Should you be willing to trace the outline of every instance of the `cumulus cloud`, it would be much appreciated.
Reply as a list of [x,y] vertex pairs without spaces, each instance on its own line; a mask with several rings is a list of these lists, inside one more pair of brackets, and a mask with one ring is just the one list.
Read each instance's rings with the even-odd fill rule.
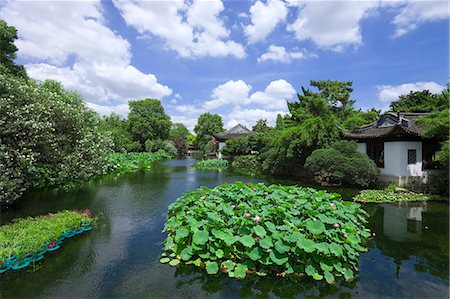
[[449,6],[448,1],[410,1],[406,2],[388,2],[387,5],[400,6],[400,11],[394,18],[392,22],[396,28],[393,37],[399,37],[415,29],[419,26],[424,23],[435,21],[444,20],[449,18]]
[[253,93],[250,97],[250,102],[263,106],[268,109],[281,109],[285,111],[287,110],[287,102],[293,99],[296,94],[296,92],[290,83],[284,80],[280,79],[280,80],[273,81],[266,87],[264,91],[260,91]]
[[181,57],[188,58],[193,58],[205,56],[217,57],[232,56],[239,58],[245,57],[245,51],[242,45],[234,41],[229,39],[229,32],[219,16],[224,9],[224,5],[220,0],[208,1],[194,0],[192,3],[188,1],[125,1],[115,0],[114,4],[119,10],[126,23],[134,28],[141,34],[151,34],[160,38],[164,41],[167,48],[176,51]]
[[[159,83],[155,75],[143,73],[130,64],[131,56],[129,42],[109,29],[105,24],[102,13],[101,3],[97,1],[84,2],[48,2],[44,5],[39,2],[7,2],[0,10],[3,19],[18,29],[19,37],[16,44],[19,50],[19,56],[28,59],[26,67],[31,77],[41,80],[48,79],[54,79],[62,82],[66,88],[76,90],[85,97],[88,101],[97,105],[92,107],[101,113],[108,110],[101,107],[111,100],[115,102],[119,101],[126,102],[132,98],[154,97],[161,98],[171,94],[171,89]],[[123,108],[119,105],[112,105],[123,114]]]
[[106,116],[112,114],[110,113],[115,113],[125,118],[128,114],[129,112],[129,108],[128,104],[110,105],[101,105],[94,103],[90,102],[86,102],[86,105],[101,115],[105,115]]
[[368,16],[371,10],[379,5],[377,1],[332,1],[328,2],[320,1],[313,2],[291,1],[290,4],[298,7],[298,15],[294,23],[288,25],[287,30],[293,32],[295,36],[298,40],[312,40],[319,48],[341,52],[348,46],[359,47],[362,43],[362,37],[360,25],[361,20]]
[[279,22],[285,21],[288,11],[288,10],[284,2],[280,0],[267,0],[265,4],[264,2],[258,1],[250,7],[251,24],[245,27],[244,31],[249,43],[255,43],[264,40],[275,28]]
[[244,104],[248,104],[249,102],[248,94],[253,87],[241,80],[235,81],[231,80],[227,82],[218,86],[213,90],[212,95],[212,100],[206,101],[203,106],[207,110],[215,109],[222,106],[231,104],[236,105]]
[[317,55],[312,54],[308,54],[304,48],[302,51],[298,50],[291,51],[291,52],[287,51],[285,47],[280,46],[270,45],[267,52],[261,55],[257,60],[259,62],[263,62],[271,60],[275,62],[288,63],[292,62],[293,60],[297,60],[304,59],[308,57],[317,57]]
[[255,108],[257,109],[245,109],[235,108],[232,112],[227,115],[225,121],[225,125],[228,129],[238,124],[241,124],[245,126],[250,129],[255,124],[257,120],[262,119],[267,119],[269,126],[274,126],[276,121],[277,114],[284,114],[287,112],[282,110],[278,111],[271,111],[263,109]]
[[399,85],[383,85],[377,86],[378,92],[378,97],[381,102],[390,102],[398,99],[399,96],[408,94],[412,91],[417,91],[428,90],[432,93],[440,93],[445,87],[437,83],[432,81],[428,82],[420,81],[422,82],[411,83],[407,83]]

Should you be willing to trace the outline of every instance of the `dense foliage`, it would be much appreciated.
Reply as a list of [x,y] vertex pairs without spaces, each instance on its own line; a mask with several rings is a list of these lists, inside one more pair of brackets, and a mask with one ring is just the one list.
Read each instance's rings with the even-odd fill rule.
[[160,101],[155,99],[145,99],[143,100],[135,100],[129,102],[130,112],[128,116],[128,125],[134,141],[138,141],[143,146],[147,140],[157,140],[155,139],[168,140],[170,129],[172,125],[170,118],[165,112],[163,107]]
[[252,131],[255,132],[267,132],[271,130],[272,129],[267,123],[267,119],[260,119],[258,120],[257,120],[255,125],[252,127]]
[[231,164],[231,166],[235,172],[242,174],[253,176],[260,175],[262,171],[260,162],[258,160],[258,156],[256,155],[242,155],[240,156],[236,156],[233,160]]
[[107,134],[111,135],[113,143],[113,150],[117,152],[131,151],[140,150],[140,145],[137,141],[132,142],[132,137],[128,129],[128,125],[126,120],[121,118],[118,114],[113,113],[109,116],[104,117],[100,125],[101,129]]
[[105,172],[108,166],[108,158],[111,146],[111,137],[99,129],[100,117],[86,106],[83,100],[77,93],[66,90],[58,83],[54,81],[46,81],[42,83],[38,83],[33,80],[16,77],[7,72],[0,72],[0,205],[5,206],[10,204],[20,197],[23,192],[33,187],[52,186],[62,186],[74,182],[83,181]]
[[189,144],[188,136],[190,136],[191,135],[189,131],[184,124],[180,123],[173,123],[170,132],[170,139],[173,143],[177,150],[177,155],[178,157],[182,157],[186,156]]
[[14,42],[17,38],[17,30],[12,26],[8,26],[6,22],[0,19],[0,68],[3,68],[3,70],[11,73],[12,75],[24,78],[27,78],[27,74],[23,65],[18,65],[13,62],[16,57],[17,48],[14,44]]
[[57,249],[65,238],[70,237],[77,233],[90,230],[93,222],[95,218],[91,217],[88,209],[84,211],[65,211],[33,218],[31,217],[20,219],[8,225],[4,225],[0,227],[0,271],[4,271],[10,268],[19,268],[26,267],[30,262],[42,259],[46,251]]
[[198,119],[195,128],[194,126],[194,131],[196,134],[196,141],[200,150],[204,153],[208,144],[212,138],[214,133],[219,133],[224,131],[222,119],[220,115],[216,114],[206,113],[202,113]]
[[206,160],[201,160],[194,164],[195,168],[200,169],[214,170],[219,169],[224,169],[228,168],[229,163],[227,160],[221,159],[210,159]]
[[153,162],[165,160],[172,158],[165,151],[161,150],[154,153],[145,152],[139,153],[111,153],[110,158],[109,167],[108,172],[126,172],[133,171],[139,169],[151,169]]
[[212,189],[203,187],[185,194],[170,205],[164,230],[168,235],[163,244],[170,255],[164,254],[160,261],[175,266],[181,262],[198,266],[204,266],[209,274],[215,274],[220,270],[227,273],[229,277],[242,278],[254,273],[263,276],[273,273],[284,275],[305,273],[314,279],[320,281],[325,280],[332,285],[340,277],[349,280],[353,279],[358,266],[358,256],[367,249],[363,246],[370,235],[364,226],[367,214],[358,204],[341,201],[338,194],[329,194],[324,191],[287,186],[237,183],[231,185],[225,184]]
[[145,151],[150,152],[156,152],[161,150],[166,152],[169,156],[173,158],[177,156],[178,152],[176,147],[175,146],[172,141],[168,140],[163,140],[157,139],[155,140],[147,140],[145,143]]
[[338,141],[325,148],[316,150],[306,159],[305,168],[313,173],[317,181],[323,185],[330,184],[336,184],[340,185],[343,183],[347,185],[352,185],[367,186],[376,181],[379,171],[374,162],[365,154],[358,152],[356,142],[352,141]]
[[408,112],[431,112],[445,109],[449,109],[448,87],[440,94],[432,94],[429,90],[417,91],[412,91],[408,94],[404,95],[400,95],[398,100],[393,101],[390,105],[391,111]]

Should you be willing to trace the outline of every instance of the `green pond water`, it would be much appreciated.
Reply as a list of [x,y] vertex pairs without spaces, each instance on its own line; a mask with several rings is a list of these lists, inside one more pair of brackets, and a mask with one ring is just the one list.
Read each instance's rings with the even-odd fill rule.
[[242,280],[231,279],[222,274],[210,276],[203,270],[186,266],[172,267],[158,263],[164,237],[162,230],[168,206],[185,191],[202,185],[210,187],[239,180],[247,182],[261,181],[225,172],[196,171],[191,165],[196,161],[188,159],[157,163],[152,170],[107,177],[97,182],[92,182],[74,191],[43,191],[29,194],[12,209],[1,213],[1,224],[9,223],[13,218],[44,214],[65,209],[89,209],[103,216],[94,230],[65,241],[59,250],[47,255],[35,270],[31,267],[17,271],[9,271],[1,275],[1,298],[23,297],[75,298],[110,297],[134,298],[138,297],[157,298],[252,298],[281,297],[285,298],[306,297],[365,298],[449,298],[449,213],[448,204],[439,202],[396,204],[368,204],[363,206],[371,214],[369,228],[378,235],[368,243],[369,250],[360,257],[359,273],[354,282],[331,286],[310,281],[292,282],[282,277],[250,278]]

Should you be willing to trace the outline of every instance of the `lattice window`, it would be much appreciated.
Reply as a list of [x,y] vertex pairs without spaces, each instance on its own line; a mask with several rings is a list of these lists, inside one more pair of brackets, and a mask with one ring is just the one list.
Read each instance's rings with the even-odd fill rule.
[[417,161],[417,153],[415,149],[408,149],[408,164],[415,164]]

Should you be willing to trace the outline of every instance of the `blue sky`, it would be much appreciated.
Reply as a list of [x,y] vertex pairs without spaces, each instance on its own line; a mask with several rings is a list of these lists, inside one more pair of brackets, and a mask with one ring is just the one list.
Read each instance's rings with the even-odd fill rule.
[[30,75],[38,80],[53,79],[61,81],[67,88],[76,90],[83,96],[90,107],[102,114],[116,113],[126,116],[128,100],[148,97],[159,98],[174,122],[182,122],[192,129],[199,114],[207,111],[221,114],[227,128],[239,123],[250,126],[259,118],[267,118],[272,124],[277,113],[287,113],[286,100],[293,100],[301,86],[307,86],[310,79],[352,80],[357,107],[386,109],[391,101],[411,90],[428,89],[433,92],[440,92],[449,78],[449,13],[447,1],[313,1],[283,0],[239,1],[178,1],[24,2],[0,1],[0,17],[17,28],[19,37],[16,43],[19,50],[17,62],[25,65]]

